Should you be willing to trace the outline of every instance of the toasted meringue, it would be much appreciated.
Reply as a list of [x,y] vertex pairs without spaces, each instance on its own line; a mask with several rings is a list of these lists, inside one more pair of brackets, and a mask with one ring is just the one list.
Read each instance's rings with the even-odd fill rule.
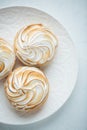
[[30,67],[24,66],[26,67],[20,67],[16,69],[10,74],[5,83],[5,91],[8,98],[11,103],[16,109],[16,110],[20,111],[24,111],[24,112],[28,111],[33,110],[40,107],[46,100],[48,96],[49,89],[49,85],[48,81],[46,77],[41,70],[38,69],[34,67]]
[[34,24],[30,25],[21,29],[17,34],[14,41],[15,45],[15,50],[16,54],[20,61],[24,63],[26,65],[37,65],[39,66],[44,64],[52,59],[55,53],[55,50],[58,43],[58,41],[55,35],[46,27],[41,24]]
[[10,44],[5,41],[4,39],[0,38],[0,79],[2,79],[8,75],[11,71],[13,67],[15,60],[15,54]]

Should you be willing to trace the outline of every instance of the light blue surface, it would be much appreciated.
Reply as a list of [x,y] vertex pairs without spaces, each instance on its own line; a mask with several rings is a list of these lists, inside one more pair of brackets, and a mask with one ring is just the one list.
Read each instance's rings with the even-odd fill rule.
[[0,8],[10,6],[17,6],[15,5],[22,6],[30,6],[44,11],[48,13],[60,21],[61,25],[62,23],[66,29],[69,33],[74,42],[76,48],[78,53],[79,59],[79,74],[76,86],[71,96],[64,106],[57,112],[52,116],[42,121],[31,125],[21,126],[9,126],[1,124],[0,125],[0,130],[87,130],[87,86],[87,41],[86,37],[87,31],[87,9],[86,11],[87,5],[87,1],[85,0],[14,0],[16,1],[8,0],[0,0]]

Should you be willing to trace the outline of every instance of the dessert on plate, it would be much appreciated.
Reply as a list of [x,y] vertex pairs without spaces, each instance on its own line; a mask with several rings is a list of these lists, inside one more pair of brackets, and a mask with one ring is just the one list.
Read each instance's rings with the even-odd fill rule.
[[8,77],[5,83],[5,89],[6,95],[8,99],[15,108],[16,110],[21,111],[25,111],[25,112],[27,111],[34,110],[41,107],[45,102],[48,96],[49,90],[49,85],[48,80],[42,71],[37,68],[33,67],[29,67],[25,66],[24,67],[20,67],[14,70]]
[[0,79],[3,79],[4,78],[11,72],[15,62],[15,54],[13,49],[10,44],[6,41],[4,39],[0,38]]
[[30,66],[28,65],[33,65],[40,66],[50,61],[53,57],[55,53],[56,47],[58,45],[58,41],[56,37],[48,28],[41,24],[33,24],[22,28],[16,35],[14,42],[14,46],[16,54],[20,61],[24,63],[24,64]]

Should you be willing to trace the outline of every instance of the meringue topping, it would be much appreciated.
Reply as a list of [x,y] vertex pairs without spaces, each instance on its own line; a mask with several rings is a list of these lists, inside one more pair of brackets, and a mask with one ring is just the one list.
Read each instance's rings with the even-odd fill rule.
[[58,41],[55,35],[46,27],[41,24],[33,24],[31,25],[30,25],[21,29],[17,34],[15,40],[15,49],[17,57],[25,64],[28,65],[40,65],[45,63],[49,61],[53,58],[57,44],[58,44]]
[[20,67],[16,69],[9,75],[5,84],[5,88],[6,94],[8,98],[11,103],[17,110],[22,111],[26,111],[33,110],[33,109],[38,107],[39,106],[44,103],[48,95],[49,87],[48,81],[46,77],[43,73],[43,72],[38,69],[34,67]]
[[8,43],[3,39],[0,38],[0,79],[4,78],[5,77],[9,74],[9,71],[10,73],[12,69],[15,61],[15,56],[14,52],[9,43]]

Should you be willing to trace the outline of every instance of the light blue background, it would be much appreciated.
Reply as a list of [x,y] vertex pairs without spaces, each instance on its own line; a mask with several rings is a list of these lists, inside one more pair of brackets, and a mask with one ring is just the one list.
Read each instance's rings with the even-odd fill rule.
[[34,7],[38,9],[42,10],[48,13],[60,21],[61,25],[62,23],[66,29],[69,33],[74,42],[76,48],[78,53],[79,59],[79,74],[75,89],[74,90],[71,96],[64,106],[57,112],[52,116],[42,121],[31,125],[21,126],[9,126],[1,124],[0,125],[0,130],[87,130],[87,41],[86,37],[87,33],[87,1],[85,0],[13,0],[15,1],[9,0],[0,0],[0,8],[10,6],[17,6],[15,5],[24,6],[29,6]]

